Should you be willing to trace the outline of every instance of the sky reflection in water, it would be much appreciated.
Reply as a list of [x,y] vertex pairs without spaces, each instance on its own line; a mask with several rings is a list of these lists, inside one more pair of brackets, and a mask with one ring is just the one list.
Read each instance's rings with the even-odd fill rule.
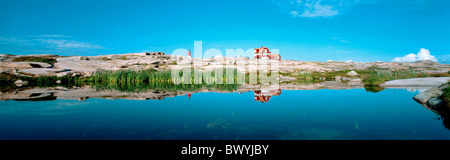
[[317,140],[328,139],[335,140],[346,139],[367,140],[378,139],[396,140],[405,139],[450,139],[450,130],[444,127],[439,116],[419,104],[411,98],[421,90],[388,89],[375,93],[368,92],[364,89],[324,90],[268,90],[240,93],[197,93],[186,96],[169,97],[162,100],[128,100],[88,99],[84,101],[70,100],[40,101],[0,101],[0,139],[136,139],[163,140],[180,139],[195,140],[199,139],[260,140],[289,140],[300,139]]

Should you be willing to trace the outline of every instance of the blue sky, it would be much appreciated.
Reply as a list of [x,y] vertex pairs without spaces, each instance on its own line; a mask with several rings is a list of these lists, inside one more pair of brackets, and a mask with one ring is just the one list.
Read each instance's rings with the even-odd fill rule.
[[283,59],[289,59],[313,61],[344,61],[348,60],[359,61],[389,61],[409,55],[413,52],[418,58],[422,48],[429,52],[435,61],[446,63],[450,60],[450,1],[446,0],[299,0],[203,0],[196,1],[178,0],[145,1],[129,0],[125,1],[105,0],[2,0],[0,7],[0,53],[17,54],[97,55],[143,52],[148,51],[161,51],[169,54],[180,48],[193,50],[195,41],[203,41],[203,51],[210,48],[217,48],[225,54],[225,49],[246,49],[266,46],[272,49],[279,49]]

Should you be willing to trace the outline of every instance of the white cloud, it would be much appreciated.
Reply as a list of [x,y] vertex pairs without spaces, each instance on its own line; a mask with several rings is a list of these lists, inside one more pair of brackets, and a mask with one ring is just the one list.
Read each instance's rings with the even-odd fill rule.
[[417,54],[417,60],[419,61],[426,60],[437,61],[437,59],[435,58],[436,57],[431,55],[429,50],[422,48],[421,49]]
[[397,62],[413,62],[417,61],[417,56],[415,54],[411,53],[412,54],[409,54],[403,57],[397,57],[392,60],[392,61]]
[[431,55],[429,50],[427,49],[421,48],[419,52],[417,54],[411,53],[403,57],[397,57],[392,60],[394,62],[414,62],[419,61],[430,60],[435,62],[438,60],[434,57],[436,56]]

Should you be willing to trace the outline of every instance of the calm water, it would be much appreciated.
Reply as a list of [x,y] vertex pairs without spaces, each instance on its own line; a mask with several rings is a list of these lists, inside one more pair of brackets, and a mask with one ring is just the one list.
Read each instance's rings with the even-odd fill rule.
[[203,139],[251,140],[308,139],[316,140],[327,139],[338,140],[342,139],[361,140],[384,139],[393,140],[414,139],[450,139],[450,130],[445,128],[439,116],[419,104],[411,98],[419,92],[402,89],[387,89],[377,93],[367,92],[363,89],[350,89],[346,90],[303,90],[299,91],[283,90],[280,95],[273,95],[268,102],[255,101],[255,92],[237,93],[200,93],[192,94],[190,99],[186,96],[170,97],[163,100],[124,100],[88,99],[84,101],[72,100],[37,101],[0,101],[0,139],[115,139],[161,140],[184,139],[192,140]]

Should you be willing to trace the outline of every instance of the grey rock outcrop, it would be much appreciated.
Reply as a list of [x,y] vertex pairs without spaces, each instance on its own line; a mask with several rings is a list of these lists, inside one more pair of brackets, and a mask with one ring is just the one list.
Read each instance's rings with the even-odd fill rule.
[[443,93],[443,89],[447,88],[449,85],[448,83],[440,86],[433,87],[413,97],[413,99],[420,103],[425,104],[426,104],[430,107],[436,106],[443,102],[440,98],[444,92]]

